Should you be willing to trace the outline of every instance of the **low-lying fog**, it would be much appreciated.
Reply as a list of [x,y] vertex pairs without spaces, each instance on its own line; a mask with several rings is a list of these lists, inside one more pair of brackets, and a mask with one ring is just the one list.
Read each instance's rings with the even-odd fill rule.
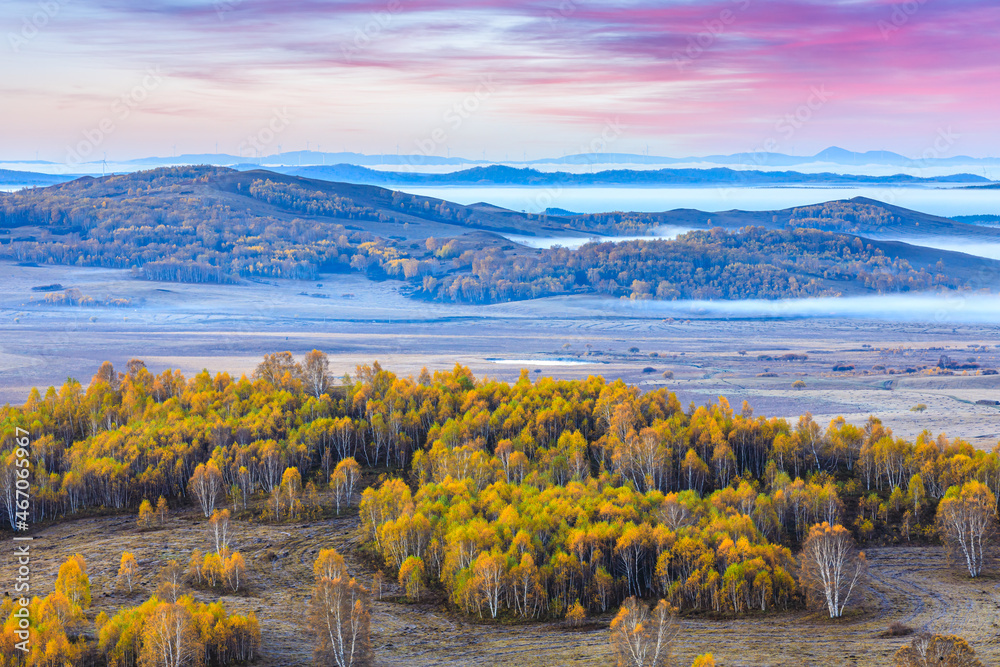
[[[860,164],[852,165],[827,162],[814,162],[791,165],[769,164],[766,155],[749,159],[744,163],[707,162],[696,159],[686,162],[655,164],[608,162],[595,153],[591,164],[527,164],[505,160],[494,163],[470,162],[460,164],[440,165],[375,164],[366,166],[372,170],[417,173],[449,173],[487,164],[497,164],[518,168],[529,168],[544,172],[588,173],[611,170],[702,169],[723,168],[741,171],[795,171],[805,173],[827,173],[881,176],[904,174],[924,178],[962,173],[967,173],[995,180],[1000,179],[1000,165],[972,163],[968,164],[955,163],[937,164],[915,160],[909,165]],[[140,163],[108,161],[104,166],[100,160],[71,165],[30,161],[0,161],[0,169],[53,174],[101,174],[103,169],[107,172],[123,173],[163,166],[161,162]],[[277,167],[330,166],[330,162],[308,165],[296,160],[281,160],[265,157],[260,162],[260,168]],[[178,160],[177,165],[190,164]]]
[[580,236],[552,236],[548,237],[542,236],[534,237],[504,234],[504,237],[518,244],[533,248],[551,248],[557,246],[572,249],[576,249],[591,241],[604,241],[619,242],[631,240],[673,240],[679,235],[692,231],[693,228],[676,226],[663,226],[654,228],[647,235],[607,236],[598,235]]
[[739,301],[705,300],[656,301],[648,300],[595,300],[593,305],[620,316],[692,318],[697,317],[717,317],[746,319],[828,318],[897,321],[939,325],[955,323],[1000,324],[1000,296],[993,294],[971,293],[921,293],[904,295],[882,295],[769,300],[756,299]]
[[439,198],[466,205],[485,202],[513,210],[538,213],[552,207],[580,213],[619,211],[658,212],[681,208],[690,208],[713,212],[736,209],[753,211],[776,210],[862,196],[890,204],[945,217],[960,215],[1000,214],[1000,190],[910,187],[806,187],[791,185],[776,187],[588,187],[433,187],[405,186],[400,189],[413,194]]
[[949,251],[958,252],[990,259],[1000,260],[1000,243],[984,242],[963,237],[914,237],[874,235],[870,238],[888,241],[897,241],[909,244]]

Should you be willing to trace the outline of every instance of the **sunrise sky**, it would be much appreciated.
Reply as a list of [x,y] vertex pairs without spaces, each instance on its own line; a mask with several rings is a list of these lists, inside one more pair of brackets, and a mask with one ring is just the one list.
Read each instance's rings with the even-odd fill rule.
[[2,158],[64,160],[72,146],[101,134],[100,149],[114,159],[181,153],[248,151],[254,137],[266,154],[306,148],[366,152],[425,152],[497,159],[536,158],[583,152],[596,145],[606,151],[682,156],[770,149],[808,155],[833,144],[859,151],[886,149],[917,157],[929,149],[943,130],[957,137],[941,156],[964,154],[980,157],[1000,154],[1000,70],[1000,5],[991,0],[885,2],[860,0],[833,2],[727,0],[720,2],[653,2],[649,0],[517,0],[513,2],[258,0],[5,0],[0,7],[0,116],[3,120]]

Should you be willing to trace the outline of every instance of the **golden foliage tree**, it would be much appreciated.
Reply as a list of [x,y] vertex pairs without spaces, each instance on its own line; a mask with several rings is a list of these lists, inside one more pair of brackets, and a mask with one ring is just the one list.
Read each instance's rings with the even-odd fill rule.
[[976,577],[981,574],[986,556],[996,525],[995,498],[987,486],[976,480],[970,480],[960,487],[951,486],[939,504],[936,519],[938,528],[946,544],[953,553],[957,553],[964,557],[967,569],[971,577]]
[[232,591],[236,592],[240,590],[241,586],[245,586],[246,578],[246,566],[244,557],[239,552],[235,552],[226,558],[223,565],[223,576],[227,584]]
[[302,366],[302,378],[307,390],[316,398],[320,397],[330,386],[329,361],[327,355],[319,350],[315,349],[306,354]]
[[823,600],[832,619],[841,616],[854,590],[866,571],[866,560],[863,552],[858,552],[850,532],[841,525],[832,525],[826,522],[812,526],[800,554],[801,568],[801,579],[815,599]]
[[349,506],[353,498],[355,487],[360,477],[360,466],[353,457],[347,457],[338,462],[330,479],[330,484],[334,494],[338,515],[342,503]]
[[143,499],[140,505],[138,514],[137,525],[141,528],[149,528],[152,524],[154,513],[152,505],[148,499]]
[[894,667],[930,667],[934,666],[951,667],[983,667],[983,663],[975,657],[975,652],[963,638],[957,636],[922,633],[913,639],[910,646],[902,648],[894,655]]
[[165,525],[169,512],[168,504],[165,498],[161,495],[157,501],[156,512],[157,519],[160,525]]
[[91,590],[86,561],[81,554],[76,554],[61,565],[59,569],[55,586],[56,591],[63,594],[73,604],[83,609],[89,609],[91,602]]
[[321,549],[314,564],[314,575],[318,578],[322,578],[337,579],[347,574],[345,560],[341,554],[335,549]]
[[425,569],[423,560],[419,557],[415,556],[409,556],[401,565],[399,569],[398,580],[399,584],[404,588],[406,596],[411,600],[418,600],[424,587],[425,575]]
[[580,627],[586,619],[586,610],[579,600],[576,600],[569,608],[566,614],[566,621],[573,627]]
[[177,602],[180,596],[184,583],[185,574],[182,568],[176,560],[171,560],[162,568],[158,576],[158,586],[156,591],[156,595],[159,599],[170,602]]
[[142,635],[142,646],[140,656],[140,667],[182,667],[201,664],[204,651],[196,626],[189,611],[182,604],[162,602],[156,605],[152,612],[144,621]]
[[139,576],[139,567],[135,556],[130,552],[124,552],[121,558],[119,571],[117,576],[119,583],[126,585],[131,594]]
[[229,548],[229,542],[231,537],[230,522],[230,513],[227,508],[222,510],[216,510],[211,516],[209,523],[214,537],[216,553],[221,553]]

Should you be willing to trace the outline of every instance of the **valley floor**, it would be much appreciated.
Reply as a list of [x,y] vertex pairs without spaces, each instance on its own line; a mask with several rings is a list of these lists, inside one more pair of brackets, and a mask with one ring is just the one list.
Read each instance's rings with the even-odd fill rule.
[[[986,369],[1000,368],[1000,325],[960,323],[963,297],[953,297],[944,308],[893,321],[889,301],[881,319],[788,318],[786,304],[776,301],[771,317],[736,319],[712,317],[691,307],[670,304],[575,297],[478,306],[427,303],[406,298],[396,281],[377,283],[356,275],[325,276],[317,282],[274,281],[236,285],[195,285],[134,280],[128,271],[66,267],[24,267],[3,263],[4,280],[0,281],[0,402],[23,403],[32,386],[60,385],[69,375],[86,384],[102,362],[109,359],[120,369],[130,357],[142,358],[154,373],[177,367],[189,377],[202,369],[248,375],[265,354],[286,349],[300,355],[316,347],[326,352],[337,376],[375,360],[399,375],[418,374],[421,368],[450,369],[457,361],[477,374],[513,381],[524,367],[534,376],[620,378],[645,388],[668,387],[684,403],[704,403],[725,395],[736,410],[746,399],[757,414],[794,418],[809,411],[822,426],[839,414],[856,423],[877,415],[900,436],[912,439],[924,429],[964,438],[988,450],[1000,440],[1000,407],[975,403],[1000,399],[1000,375],[965,374],[939,375],[920,368],[936,366],[942,355]],[[130,308],[51,306],[31,287],[56,284],[102,299],[108,296],[131,298]],[[852,372],[833,372],[838,361],[856,367]],[[780,361],[785,354],[807,355],[805,360]],[[799,379],[805,388],[791,387]],[[923,412],[910,411],[923,403]]]

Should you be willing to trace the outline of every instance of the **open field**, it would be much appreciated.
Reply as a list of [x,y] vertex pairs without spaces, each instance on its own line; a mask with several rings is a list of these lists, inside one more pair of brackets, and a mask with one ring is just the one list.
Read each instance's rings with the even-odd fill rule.
[[[821,613],[796,612],[746,616],[738,620],[684,618],[678,648],[679,664],[688,664],[697,654],[712,651],[721,667],[853,666],[874,667],[888,664],[889,657],[909,639],[878,637],[891,622],[900,621],[916,629],[964,635],[986,665],[1000,663],[998,581],[988,578],[973,582],[948,569],[942,549],[934,547],[875,548],[868,552],[871,578],[861,609],[841,621],[831,621]],[[391,586],[384,600],[373,603],[372,636],[381,666],[596,666],[609,664],[608,615],[582,630],[570,630],[558,623],[503,626],[477,623],[472,619],[453,615],[435,601],[414,604],[392,601],[398,587]],[[294,524],[236,523],[235,548],[245,555],[252,574],[250,593],[233,596],[215,591],[197,594],[204,598],[220,598],[228,609],[242,613],[255,611],[261,620],[263,643],[262,665],[309,665],[312,647],[300,613],[310,593],[312,564],[319,549],[334,546],[347,556],[350,571],[369,585],[373,571],[350,552],[360,542],[356,513],[337,518]],[[94,600],[90,616],[144,600],[155,588],[155,572],[171,558],[185,564],[194,548],[211,549],[208,522],[194,512],[175,512],[165,528],[139,533],[131,516],[75,519],[37,531],[32,547],[34,569],[33,593],[51,593],[59,563],[75,552],[83,553],[89,564]],[[143,573],[137,590],[130,595],[114,589],[117,564],[123,550],[135,553]],[[14,563],[6,555],[0,568],[0,581],[14,581]]]
[[[759,415],[795,417],[809,410],[821,424],[838,415],[859,423],[873,413],[900,435],[911,439],[924,429],[963,437],[983,448],[992,448],[1000,437],[1000,406],[977,405],[976,400],[1000,400],[1000,375],[932,375],[904,370],[936,365],[943,354],[963,364],[972,359],[983,369],[1000,368],[1000,326],[953,322],[962,314],[961,299],[954,297],[947,309],[903,321],[781,317],[781,303],[767,319],[722,319],[679,308],[666,317],[661,304],[587,298],[556,298],[482,306],[429,303],[406,298],[397,282],[372,282],[360,276],[325,276],[318,282],[280,281],[234,285],[197,285],[134,280],[128,271],[63,267],[25,267],[4,263],[0,297],[0,401],[21,403],[33,386],[57,385],[70,375],[86,383],[104,359],[120,367],[131,357],[143,358],[154,373],[173,366],[189,376],[203,369],[249,374],[265,354],[286,349],[300,355],[316,347],[327,352],[337,375],[376,359],[401,376],[462,364],[479,374],[513,381],[524,367],[536,375],[572,378],[597,374],[649,387],[667,386],[685,403],[710,401],[723,394],[736,409],[746,399]],[[54,284],[79,288],[85,296],[130,298],[129,308],[53,306],[31,287]],[[838,361],[856,366],[852,372],[832,372]],[[774,360],[785,354],[807,355],[805,360]],[[807,383],[803,390],[790,387],[796,379]],[[924,412],[911,412],[918,403],[928,406]],[[663,379],[663,371],[673,371],[673,379]]]

